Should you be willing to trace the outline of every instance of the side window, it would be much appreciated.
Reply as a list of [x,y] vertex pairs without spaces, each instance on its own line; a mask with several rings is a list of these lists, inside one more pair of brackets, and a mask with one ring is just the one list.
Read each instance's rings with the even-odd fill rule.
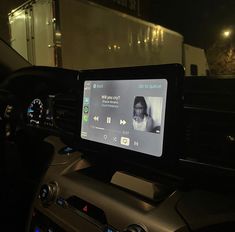
[[198,66],[194,64],[191,64],[190,67],[190,72],[192,76],[197,76],[198,74]]

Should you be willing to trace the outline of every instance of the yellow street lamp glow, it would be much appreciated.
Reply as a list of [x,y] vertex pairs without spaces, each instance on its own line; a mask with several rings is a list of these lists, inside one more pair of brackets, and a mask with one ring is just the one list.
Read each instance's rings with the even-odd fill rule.
[[227,30],[223,32],[223,36],[226,38],[227,38],[231,35],[231,31],[229,30]]

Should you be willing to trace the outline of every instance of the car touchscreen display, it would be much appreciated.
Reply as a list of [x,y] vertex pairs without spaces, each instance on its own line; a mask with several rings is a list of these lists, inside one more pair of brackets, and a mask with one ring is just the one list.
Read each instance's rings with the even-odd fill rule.
[[158,157],[162,157],[163,145],[164,129],[167,89],[168,83],[166,79],[140,79],[136,80],[109,80],[105,81],[101,80],[84,81],[84,89],[82,115],[81,136],[82,139],[118,147],[147,154]]

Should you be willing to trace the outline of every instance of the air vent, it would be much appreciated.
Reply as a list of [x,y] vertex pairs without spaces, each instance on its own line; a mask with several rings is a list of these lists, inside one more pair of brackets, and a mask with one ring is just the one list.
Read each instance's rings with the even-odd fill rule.
[[226,222],[218,224],[207,226],[207,227],[196,230],[194,231],[197,232],[218,232],[231,231],[231,228],[235,228],[235,222],[229,221],[230,222]]
[[66,95],[59,95],[55,97],[54,110],[54,118],[56,127],[66,133],[68,133],[72,134],[76,132],[76,130],[78,123],[78,118],[77,113],[78,103],[75,97],[74,96]]
[[189,108],[185,107],[184,112],[185,117],[184,138],[184,152],[185,158],[202,163],[231,168],[235,168],[235,160],[234,156],[235,146],[235,113],[231,112],[217,112],[203,109],[193,108]]
[[235,112],[235,103],[233,100],[235,96],[235,79],[209,79],[205,78],[189,78],[185,79],[184,84],[185,105],[195,107],[207,109],[212,109],[220,111],[226,111]]
[[184,154],[182,158],[188,160],[222,167],[235,169],[235,159],[234,155],[235,149],[235,104],[234,100],[235,96],[235,79],[218,79],[196,78],[187,78],[184,82]]

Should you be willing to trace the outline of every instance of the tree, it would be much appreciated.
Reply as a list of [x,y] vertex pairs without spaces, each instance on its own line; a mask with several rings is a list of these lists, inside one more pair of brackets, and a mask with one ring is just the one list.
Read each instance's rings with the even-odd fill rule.
[[211,72],[212,75],[235,75],[235,43],[232,36],[231,35],[228,39],[224,37],[218,40],[210,47],[206,50],[208,62]]

